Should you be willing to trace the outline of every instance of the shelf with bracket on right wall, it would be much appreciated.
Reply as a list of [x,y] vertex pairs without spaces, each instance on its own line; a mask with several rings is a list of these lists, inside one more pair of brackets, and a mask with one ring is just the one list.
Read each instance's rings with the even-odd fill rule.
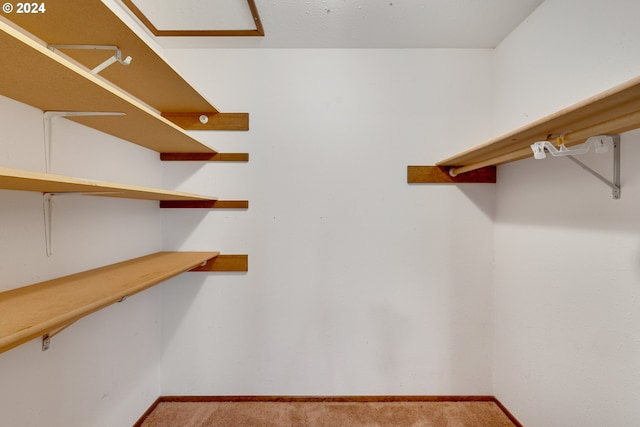
[[[621,133],[640,128],[640,76],[624,83],[507,133],[501,135],[441,161],[431,166],[408,166],[407,183],[447,183],[451,184],[470,183],[496,183],[495,166],[532,157],[536,149],[540,150],[541,145],[536,143],[546,142],[553,147],[552,142],[560,142],[556,150],[572,150],[568,147],[586,143],[590,138],[606,136],[614,139],[614,176],[613,181],[598,177],[613,188],[614,198],[619,198],[619,139],[615,136]],[[616,184],[618,188],[618,197],[616,195]],[[569,157],[573,158],[573,153],[569,153]]]

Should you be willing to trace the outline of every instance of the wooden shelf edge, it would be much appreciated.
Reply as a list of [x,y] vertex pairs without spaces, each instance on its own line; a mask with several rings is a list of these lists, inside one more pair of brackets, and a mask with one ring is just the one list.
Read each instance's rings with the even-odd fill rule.
[[[175,124],[185,130],[216,130],[239,131],[249,131],[249,113],[229,113],[203,112],[199,113],[185,112],[178,113],[166,112],[162,112],[161,115]],[[207,123],[202,123],[200,119],[202,115],[207,117]]]
[[11,290],[0,293],[0,353],[8,350],[33,339],[60,329],[90,314],[178,275],[210,261],[220,254],[217,252],[159,252],[153,254],[106,266]]
[[[118,117],[67,117],[71,120],[130,142],[158,152],[167,151],[172,148],[179,152],[197,152],[215,155],[216,150],[209,147],[189,135],[181,128],[169,120],[163,117],[155,110],[111,83],[97,76],[92,75],[87,69],[50,50],[30,34],[11,23],[0,21],[0,40],[7,55],[12,55],[18,58],[19,66],[8,63],[0,66],[0,70],[12,84],[1,89],[0,94],[44,111],[82,111],[117,112],[126,114]],[[30,67],[40,71],[36,73],[24,72]],[[57,85],[51,85],[51,81],[55,81]]]
[[515,161],[534,156],[530,145],[538,141],[553,140],[562,135],[566,146],[576,145],[585,142],[589,137],[605,134],[618,134],[640,128],[640,76],[623,83],[518,128],[512,131],[505,133],[436,163],[436,166],[456,167],[458,173],[466,175],[472,170],[487,166],[493,166]]
[[[116,45],[122,53],[122,57],[131,56],[134,60],[127,66],[112,65],[100,72],[101,76],[159,111],[218,111],[215,107],[185,80],[166,60],[157,50],[149,46],[122,18],[122,14],[129,14],[125,10],[113,5],[109,5],[100,0],[55,0],[55,6],[48,8],[45,14],[9,14],[6,18],[47,43],[62,45]],[[67,55],[91,70],[110,55],[98,51],[62,48]]]
[[210,260],[203,266],[199,266],[189,271],[195,271],[204,272],[208,271],[213,272],[248,272],[248,255],[244,254],[221,254]]
[[453,177],[449,173],[449,167],[437,166],[407,166],[407,183],[414,183],[450,184],[471,183],[496,183],[496,166],[491,166],[479,169]]
[[160,201],[160,208],[193,208],[216,209],[248,209],[249,205],[249,200],[206,200],[204,201]]
[[217,162],[249,162],[249,153],[217,153],[213,154],[203,153],[161,153],[159,158],[163,161],[194,161]]
[[9,190],[38,192],[45,193],[76,193],[94,196],[124,198],[143,200],[172,201],[211,201],[216,199],[212,197],[181,192],[138,186],[85,179],[47,173],[22,170],[0,167],[0,189]]

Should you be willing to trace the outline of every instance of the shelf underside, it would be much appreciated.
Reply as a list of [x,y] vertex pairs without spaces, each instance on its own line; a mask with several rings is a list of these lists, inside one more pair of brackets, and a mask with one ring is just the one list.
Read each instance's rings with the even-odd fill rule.
[[81,193],[91,195],[146,200],[171,201],[213,201],[217,198],[187,193],[137,186],[84,179],[46,173],[20,170],[0,167],[0,189],[49,193]]
[[218,256],[218,252],[160,252],[131,260],[0,293],[0,353],[18,345],[66,326],[85,316],[170,278],[199,266]]
[[500,136],[437,163],[436,166],[463,167],[458,173],[488,166],[493,166],[534,156],[529,145],[539,141],[551,140],[564,134],[565,145],[569,146],[583,143],[588,137],[604,134],[616,134],[640,128],[640,78],[636,78],[536,121],[532,123]]
[[[100,0],[57,0],[47,3],[46,14],[11,14],[6,17],[27,31],[49,44],[74,45],[114,45],[119,47],[122,52],[122,57],[131,56],[134,60],[127,66],[116,64],[110,66],[100,73],[104,78],[162,112],[183,112],[214,113],[218,111],[192,87]],[[109,51],[65,49],[64,53],[91,69],[98,65],[113,54]]]
[[[213,154],[217,152],[189,136],[185,131],[144,104],[110,84],[92,75],[84,69],[53,52],[27,35],[0,20],[0,75],[2,79],[0,86],[0,94],[45,111],[96,112],[118,112],[126,115],[106,117],[73,117],[69,118],[92,128],[161,153],[167,152],[188,153],[208,153]],[[163,92],[163,86],[159,85],[155,90]]]

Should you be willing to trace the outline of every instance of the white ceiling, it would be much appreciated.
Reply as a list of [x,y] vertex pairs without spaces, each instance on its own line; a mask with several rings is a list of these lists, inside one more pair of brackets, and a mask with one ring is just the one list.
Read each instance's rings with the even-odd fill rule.
[[[285,48],[494,48],[514,29],[541,4],[544,0],[255,0],[265,32],[265,37],[158,37],[156,42],[165,47],[252,47]],[[198,8],[202,1],[192,0],[180,3],[182,7],[191,7],[197,16],[208,15]],[[161,8],[164,2],[175,4],[175,0],[156,0],[151,3],[152,7]],[[218,4],[243,2],[247,0],[218,0]]]

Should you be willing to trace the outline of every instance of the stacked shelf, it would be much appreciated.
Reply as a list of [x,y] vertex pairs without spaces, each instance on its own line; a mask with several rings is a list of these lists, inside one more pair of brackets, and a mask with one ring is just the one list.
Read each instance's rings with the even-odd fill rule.
[[161,153],[168,152],[197,153],[215,154],[217,152],[189,136],[185,131],[133,97],[88,72],[88,71],[50,50],[27,35],[4,22],[0,21],[0,56],[7,59],[0,62],[0,74],[2,78],[0,94],[45,111],[102,112],[113,112],[124,113],[124,116],[102,117],[75,117],[71,119],[95,129]]
[[[117,46],[121,50],[123,57],[130,56],[134,59],[128,66],[117,64],[111,66],[100,72],[101,76],[128,93],[142,100],[161,114],[185,129],[222,130],[248,130],[248,113],[221,113],[216,108],[191,86],[115,14],[112,10],[99,0],[57,0],[47,5],[47,12],[39,15],[27,14],[13,14],[10,19],[20,27],[51,45]],[[77,62],[90,69],[98,65],[108,57],[111,53],[95,49],[76,49],[60,48],[60,50]],[[209,119],[208,124],[203,124],[198,120],[201,115],[206,115]]]
[[[408,166],[408,182],[454,183],[459,182],[492,182],[486,178],[492,174],[495,183],[495,166],[527,158],[534,156],[530,145],[539,141],[552,140],[561,135],[567,147],[585,142],[589,137],[604,134],[616,134],[640,128],[640,77],[631,80],[517,129],[492,139],[463,152],[438,162],[435,166]],[[455,177],[450,176],[449,171],[452,171]]]
[[[220,153],[191,137],[185,130],[248,130],[248,113],[221,114],[185,81],[99,0],[58,0],[47,5],[46,14],[11,14],[12,23],[0,17],[0,74],[0,94],[47,112],[119,113],[118,115],[66,116],[68,119],[160,153],[161,160],[248,161],[247,153]],[[226,271],[243,272],[248,270],[248,255],[221,255],[217,252],[162,252],[112,265],[0,293],[0,353],[41,335],[49,337],[82,317],[186,271]],[[248,208],[248,201],[219,201],[213,197],[181,192],[0,167],[0,189],[39,192],[44,194],[75,193],[98,196],[160,201],[160,207],[183,208]],[[50,45],[114,45],[135,59],[132,66],[117,64],[108,67],[98,76],[90,70],[110,56],[104,49],[68,49]]]

